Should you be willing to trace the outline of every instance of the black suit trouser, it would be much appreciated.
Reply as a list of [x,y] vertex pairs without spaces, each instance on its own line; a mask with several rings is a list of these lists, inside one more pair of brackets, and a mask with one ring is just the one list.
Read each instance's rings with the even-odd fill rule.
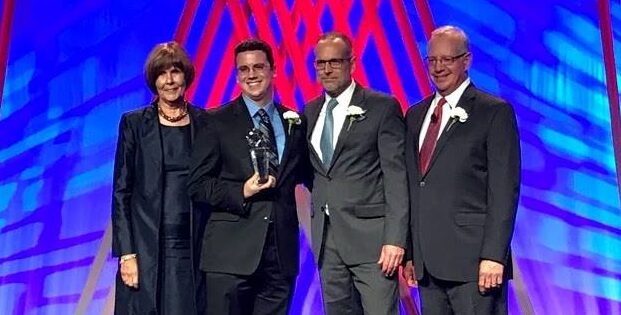
[[505,280],[501,286],[490,291],[484,294],[479,293],[478,282],[474,281],[470,282],[459,282],[442,280],[435,277],[425,270],[423,279],[418,282],[418,286],[421,303],[422,315],[507,315],[507,281]]
[[248,276],[222,273],[206,272],[207,305],[207,315],[286,315],[290,307],[292,294],[294,290],[295,276],[288,276],[283,274],[278,261],[278,253],[273,222],[269,226],[260,262],[255,272]]

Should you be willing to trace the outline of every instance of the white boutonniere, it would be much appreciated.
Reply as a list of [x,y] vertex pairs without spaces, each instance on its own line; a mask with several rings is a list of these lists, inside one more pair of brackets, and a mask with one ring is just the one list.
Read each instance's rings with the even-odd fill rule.
[[365,113],[367,112],[366,111],[359,107],[354,105],[350,105],[349,107],[348,105],[346,112],[346,116],[349,120],[347,131],[349,131],[349,130],[351,126],[354,121],[360,121],[366,118]]
[[446,130],[448,131],[457,120],[461,123],[465,123],[469,117],[467,112],[461,107],[456,106],[456,107],[451,108],[449,112],[449,116],[451,117],[451,120],[449,125]]
[[290,136],[292,126],[295,124],[296,125],[300,125],[302,121],[298,113],[294,111],[285,111],[287,112],[283,113],[283,118],[287,121],[288,125],[288,133]]

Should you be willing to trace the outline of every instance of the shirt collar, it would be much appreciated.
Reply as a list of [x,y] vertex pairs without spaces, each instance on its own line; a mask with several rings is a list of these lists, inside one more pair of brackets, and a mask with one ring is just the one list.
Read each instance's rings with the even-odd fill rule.
[[263,108],[267,113],[269,117],[273,117],[272,116],[274,112],[275,108],[273,101],[274,100],[271,100],[263,107],[260,106],[255,102],[251,99],[245,95],[242,94],[242,97],[251,117],[254,117],[261,108]]
[[[459,100],[467,87],[469,86],[471,82],[470,78],[467,78],[457,89],[448,95],[443,97],[446,99],[448,105],[452,108],[456,107],[459,101]],[[436,92],[434,99],[435,102],[439,101],[443,96]]]

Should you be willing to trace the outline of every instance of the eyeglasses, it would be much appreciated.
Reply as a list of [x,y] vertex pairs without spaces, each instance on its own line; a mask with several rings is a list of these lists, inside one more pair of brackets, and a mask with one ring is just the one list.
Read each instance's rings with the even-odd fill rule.
[[319,59],[314,61],[314,65],[315,69],[320,70],[321,70],[325,69],[327,64],[329,64],[330,68],[334,69],[338,69],[342,68],[343,64],[347,62],[351,61],[352,57],[348,57],[346,58],[338,58],[326,60],[323,60]]
[[464,53],[454,56],[433,57],[426,57],[425,59],[428,65],[430,66],[434,66],[438,64],[446,66],[451,66],[456,60],[469,54],[469,52],[464,52]]
[[250,73],[251,69],[256,73],[262,73],[268,69],[269,69],[268,65],[264,63],[257,63],[259,64],[243,65],[240,66],[236,68],[238,75],[245,76],[246,76]]

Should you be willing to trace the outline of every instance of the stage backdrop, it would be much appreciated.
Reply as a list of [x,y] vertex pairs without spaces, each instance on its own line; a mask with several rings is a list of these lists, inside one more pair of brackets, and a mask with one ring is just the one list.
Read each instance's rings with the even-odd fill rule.
[[[0,70],[6,68],[0,119],[0,314],[110,314],[117,261],[109,255],[112,166],[120,114],[147,104],[151,98],[141,72],[149,50],[158,43],[176,39],[187,48],[199,71],[189,95],[194,104],[213,108],[239,94],[235,85],[232,47],[242,39],[256,35],[275,46],[277,73],[277,98],[293,109],[302,110],[304,103],[321,92],[312,67],[314,41],[323,31],[340,30],[354,38],[357,61],[356,80],[364,85],[396,95],[404,109],[432,92],[423,64],[428,33],[436,25],[457,24],[471,36],[473,60],[471,76],[476,85],[509,100],[516,109],[522,142],[523,184],[513,246],[517,279],[511,287],[510,305],[512,314],[621,314],[621,212],[613,140],[611,122],[618,118],[618,104],[609,107],[604,60],[607,55],[608,66],[615,52],[603,46],[613,43],[619,59],[621,49],[621,9],[619,1],[540,0],[536,1],[478,0],[355,0],[333,1],[314,0],[189,1],[59,0],[53,1],[3,0],[0,13],[3,18],[0,31]],[[300,233],[302,266],[291,314],[321,314],[321,298],[316,273],[305,232]],[[602,34],[611,23],[613,30],[610,43]],[[618,78],[614,67],[609,67],[609,80]],[[301,207],[301,222],[308,224],[307,212]],[[617,85],[608,90],[618,93]]]

